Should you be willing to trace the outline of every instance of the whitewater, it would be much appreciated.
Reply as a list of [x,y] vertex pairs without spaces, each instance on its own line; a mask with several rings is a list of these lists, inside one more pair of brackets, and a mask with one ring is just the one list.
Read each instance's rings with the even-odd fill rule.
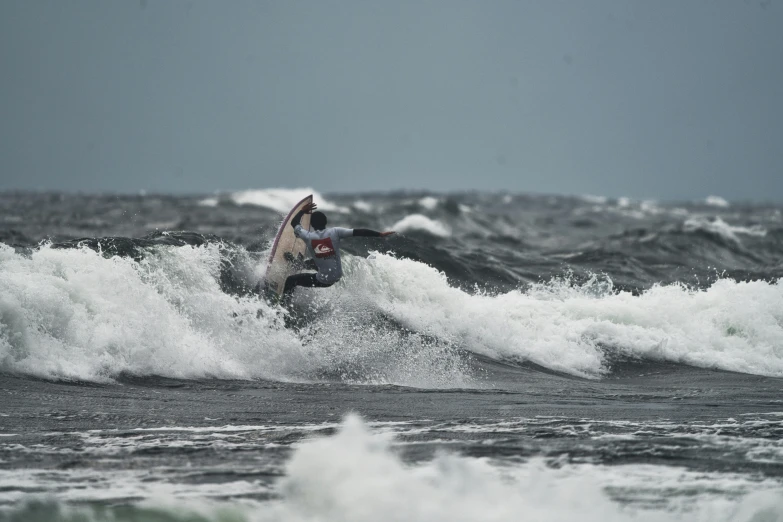
[[[392,320],[451,349],[455,359],[458,349],[500,361],[529,362],[578,377],[599,378],[609,372],[611,356],[665,361],[760,375],[783,376],[783,287],[779,282],[718,280],[705,289],[690,289],[681,285],[655,286],[638,295],[613,289],[610,280],[596,277],[575,286],[567,278],[504,293],[469,292],[450,286],[447,275],[430,266],[388,254],[373,254],[368,260],[350,256],[346,261],[347,280],[340,286],[316,293],[311,307],[330,305],[333,313],[321,312],[317,321],[324,334],[314,333],[305,348],[296,333],[283,328],[282,311],[275,311],[255,296],[233,296],[220,289],[221,252],[217,245],[157,247],[142,261],[114,256],[109,259],[87,247],[57,250],[46,244],[26,257],[7,246],[0,247],[2,332],[0,358],[7,369],[47,378],[101,381],[125,374],[192,378],[209,377],[230,378],[304,379],[325,365],[389,353],[398,353],[412,338],[398,333],[357,337],[353,332],[375,314]],[[415,357],[449,357],[447,349],[423,348],[418,340]],[[444,361],[428,360],[428,371]],[[437,387],[439,375],[433,373],[431,386]],[[413,384],[388,378],[390,384]]]
[[783,518],[783,263],[783,215],[772,205],[739,205],[710,194],[700,201],[669,203],[585,196],[405,193],[313,196],[334,225],[397,230],[400,236],[384,242],[359,237],[344,242],[344,279],[330,289],[298,290],[291,310],[271,305],[255,293],[281,214],[312,189],[255,189],[200,196],[119,196],[0,193],[0,520],[256,520],[518,520],[520,515],[537,520],[777,520]]

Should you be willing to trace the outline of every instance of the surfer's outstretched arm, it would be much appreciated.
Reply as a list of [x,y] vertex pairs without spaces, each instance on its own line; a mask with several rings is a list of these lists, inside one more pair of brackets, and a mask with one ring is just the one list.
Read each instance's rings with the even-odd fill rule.
[[369,229],[354,228],[353,231],[353,237],[384,237],[397,233],[393,231],[380,232]]

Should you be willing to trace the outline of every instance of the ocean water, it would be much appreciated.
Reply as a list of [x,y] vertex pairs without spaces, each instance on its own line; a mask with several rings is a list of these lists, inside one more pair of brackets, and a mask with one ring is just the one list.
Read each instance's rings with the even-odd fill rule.
[[614,520],[783,521],[783,207],[730,203],[716,196],[679,204],[605,198],[473,193],[315,194],[332,225],[396,230],[401,234],[387,240],[356,238],[344,241],[345,279],[329,289],[298,289],[291,311],[268,304],[252,291],[264,272],[270,242],[285,211],[311,190],[267,190],[187,196],[0,193],[0,521],[399,521]]

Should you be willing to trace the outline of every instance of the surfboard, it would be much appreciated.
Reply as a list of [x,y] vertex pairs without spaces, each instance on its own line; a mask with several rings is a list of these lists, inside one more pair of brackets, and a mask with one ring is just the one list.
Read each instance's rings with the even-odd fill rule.
[[[287,277],[297,272],[301,264],[296,262],[292,263],[291,260],[303,260],[306,250],[306,245],[303,240],[295,236],[293,227],[290,225],[293,218],[305,205],[312,202],[313,198],[310,194],[294,206],[282,222],[275,238],[268,260],[265,278],[267,290],[276,294],[281,298]],[[304,214],[300,222],[305,229],[310,229],[310,214]]]

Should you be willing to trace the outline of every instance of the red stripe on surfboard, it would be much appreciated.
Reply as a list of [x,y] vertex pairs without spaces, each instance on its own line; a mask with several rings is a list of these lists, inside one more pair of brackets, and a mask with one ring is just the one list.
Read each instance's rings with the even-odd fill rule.
[[268,278],[270,268],[275,255],[282,232],[288,224],[294,213],[307,199],[312,199],[312,194],[299,201],[292,209],[288,214],[283,222],[276,235],[272,250],[268,259],[267,268],[264,279]]

